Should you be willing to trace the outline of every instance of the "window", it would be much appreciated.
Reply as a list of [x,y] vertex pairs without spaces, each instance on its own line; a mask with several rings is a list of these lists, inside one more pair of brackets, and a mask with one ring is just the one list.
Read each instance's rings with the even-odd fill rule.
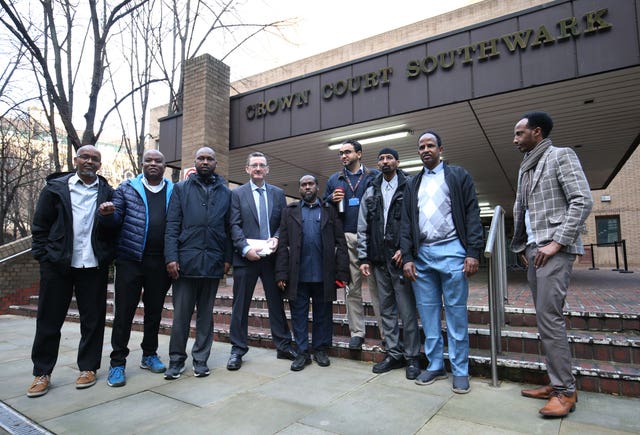
[[600,216],[595,218],[596,222],[597,242],[599,244],[618,242],[621,240],[620,235],[620,221],[619,216]]

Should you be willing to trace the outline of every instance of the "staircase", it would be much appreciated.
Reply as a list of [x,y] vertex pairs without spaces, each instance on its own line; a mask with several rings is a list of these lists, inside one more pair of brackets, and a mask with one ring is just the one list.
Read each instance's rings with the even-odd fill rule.
[[[566,312],[569,340],[574,358],[574,372],[579,390],[605,393],[640,398],[640,319],[636,305],[635,314],[607,312],[575,311]],[[502,332],[502,351],[498,358],[498,374],[500,379],[533,384],[544,384],[548,382],[544,359],[536,328],[535,314],[533,308],[508,306],[505,315],[506,324]],[[384,357],[384,349],[370,302],[365,302],[366,328],[366,339],[362,350],[348,350],[349,333],[344,300],[334,301],[333,347],[329,353],[334,357],[354,359],[370,362],[380,362]],[[476,304],[482,297],[471,297],[479,290],[472,287],[469,301],[470,373],[474,376],[491,377],[489,326],[489,313],[486,304]],[[259,283],[254,295],[249,322],[249,346],[273,348],[270,333],[266,302]],[[232,286],[227,284],[219,288],[214,309],[214,340],[228,343],[232,301]],[[160,330],[162,334],[170,334],[173,310],[170,291],[165,303]],[[37,296],[33,296],[28,305],[10,306],[10,314],[36,317],[37,309]],[[109,288],[106,322],[109,327],[113,322],[113,288],[111,284]],[[141,302],[134,320],[133,330],[143,330],[143,307]],[[67,315],[67,320],[78,321],[79,317],[74,300]],[[446,345],[446,326],[443,321],[443,330]],[[195,322],[192,320],[192,335],[195,331]],[[423,354],[422,363],[426,368],[426,360]]]

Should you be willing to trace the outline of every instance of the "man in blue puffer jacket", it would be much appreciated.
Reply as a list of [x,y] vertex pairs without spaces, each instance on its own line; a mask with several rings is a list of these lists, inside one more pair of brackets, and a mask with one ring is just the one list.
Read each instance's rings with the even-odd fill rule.
[[166,220],[166,213],[173,188],[172,182],[163,177],[166,166],[163,154],[152,148],[143,154],[142,168],[143,173],[132,179],[124,180],[114,193],[112,202],[105,202],[99,206],[99,220],[106,226],[120,228],[116,258],[115,293],[115,313],[111,341],[112,347],[110,369],[107,384],[113,387],[123,386],[126,382],[125,372],[126,358],[129,353],[128,343],[130,338],[132,323],[143,288],[142,298],[144,305],[144,335],[141,345],[143,352],[140,367],[156,373],[162,373],[167,369],[157,355],[159,327],[165,298],[171,283],[169,275],[165,272],[164,245],[164,235]]

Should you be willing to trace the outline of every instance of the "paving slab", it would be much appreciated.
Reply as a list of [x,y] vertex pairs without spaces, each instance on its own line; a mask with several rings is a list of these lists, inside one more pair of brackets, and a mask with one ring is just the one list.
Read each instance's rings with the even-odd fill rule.
[[[231,345],[215,342],[208,364],[213,374],[204,378],[193,377],[190,356],[185,374],[178,380],[168,381],[161,375],[139,368],[141,332],[133,331],[130,342],[131,352],[127,360],[127,385],[114,389],[106,384],[109,362],[111,328],[106,328],[102,364],[97,385],[85,390],[76,390],[74,385],[78,372],[75,360],[79,338],[79,325],[74,323],[64,325],[60,357],[53,374],[51,391],[43,397],[31,399],[26,397],[26,390],[32,379],[30,354],[35,325],[35,319],[3,314],[0,321],[0,400],[56,434],[167,433],[184,435],[214,433],[237,434],[410,434],[443,433],[480,435],[485,434],[535,433],[554,434],[611,434],[640,433],[640,399],[580,392],[577,410],[564,419],[543,419],[537,411],[545,402],[520,396],[521,383],[504,382],[497,388],[489,386],[489,381],[481,378],[471,378],[471,392],[465,396],[451,392],[451,377],[428,386],[419,386],[406,379],[403,369],[377,375],[372,373],[372,364],[360,361],[332,358],[330,367],[319,367],[315,362],[300,372],[290,371],[291,361],[277,359],[274,349],[251,348],[240,371],[225,370]],[[161,335],[159,354],[166,364],[169,337]]]

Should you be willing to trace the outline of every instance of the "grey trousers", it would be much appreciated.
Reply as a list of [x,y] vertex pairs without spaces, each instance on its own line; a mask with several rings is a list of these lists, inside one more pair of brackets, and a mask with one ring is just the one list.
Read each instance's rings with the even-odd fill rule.
[[[404,279],[402,269],[393,265],[389,258],[386,265],[373,267],[378,289],[378,295],[380,303],[380,316],[382,320],[382,326],[387,354],[395,359],[410,358],[418,358],[421,344],[420,335],[417,319],[418,318],[415,297],[409,281]],[[402,320],[403,330],[403,340],[400,339],[400,330],[399,319]]]
[[[364,309],[361,286],[363,277],[358,266],[359,263],[357,249],[357,233],[345,233],[350,262],[350,267],[351,281],[348,286],[348,289],[345,288],[345,296],[348,320],[351,336],[365,337],[365,320]],[[383,332],[381,325],[380,306],[378,296],[377,285],[373,274],[367,278],[368,286],[372,301],[373,308],[382,338]]]
[[186,348],[189,335],[191,318],[194,312],[194,307],[197,308],[196,319],[196,334],[195,341],[192,347],[192,356],[194,361],[206,362],[210,355],[213,339],[213,308],[219,284],[219,279],[204,278],[200,279],[192,278],[180,278],[173,282],[172,294],[174,309],[172,330],[170,339],[169,350],[170,363],[183,364],[187,357]]
[[569,394],[576,390],[575,379],[572,373],[572,356],[567,337],[565,320],[563,310],[575,255],[559,252],[550,258],[545,266],[536,269],[533,264],[537,249],[534,245],[529,245],[526,250],[526,256],[529,265],[527,273],[527,277],[531,290],[536,311],[536,317],[538,330],[546,355],[547,369],[551,384],[556,391]]

